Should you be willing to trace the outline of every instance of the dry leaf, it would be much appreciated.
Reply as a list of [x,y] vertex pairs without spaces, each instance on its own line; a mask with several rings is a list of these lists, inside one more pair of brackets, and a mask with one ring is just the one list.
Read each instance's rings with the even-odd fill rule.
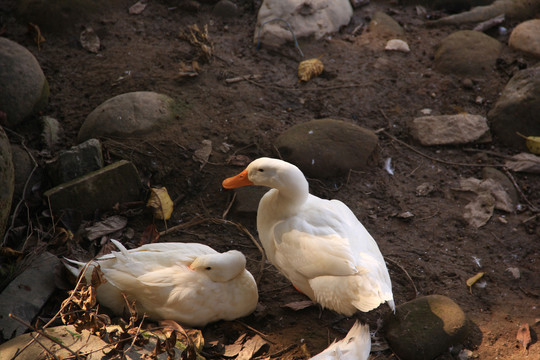
[[103,236],[123,229],[127,224],[127,218],[122,216],[115,215],[107,218],[106,219],[91,226],[84,229],[88,232],[87,237],[90,240],[94,240]]
[[159,232],[156,227],[155,224],[149,224],[144,230],[138,245],[139,246],[150,243],[154,243],[158,241],[160,236]]
[[524,138],[526,141],[526,146],[531,153],[535,154],[540,155],[540,137],[536,136],[527,136],[523,135],[518,132],[517,131],[517,135]]
[[324,71],[324,66],[318,58],[312,59],[301,61],[298,67],[298,76],[300,81],[307,81],[316,76],[320,75]]
[[526,350],[531,342],[531,337],[529,325],[528,323],[523,323],[518,330],[516,338],[522,345]]
[[512,157],[512,160],[507,160],[504,165],[511,170],[521,172],[540,173],[540,157],[533,154],[527,153],[520,153]]
[[256,335],[246,341],[242,349],[235,360],[248,360],[252,358],[263,346],[267,345],[267,342],[260,337],[262,336]]
[[80,42],[82,47],[87,50],[93,53],[97,53],[99,51],[100,45],[100,39],[91,27],[87,27],[81,32],[80,37]]
[[227,164],[244,167],[248,165],[251,161],[251,160],[248,156],[242,155],[232,155],[227,158]]
[[197,49],[197,57],[205,62],[209,62],[213,55],[213,45],[209,38],[208,29],[208,25],[204,26],[202,31],[196,24],[194,25],[188,26],[189,34],[185,31],[181,31],[179,35],[180,38],[186,40],[193,46]]
[[475,275],[467,280],[466,283],[469,288],[471,293],[472,293],[472,287],[479,279],[483,277],[485,273],[484,272],[480,272]]
[[151,192],[146,206],[152,208],[154,217],[158,219],[166,220],[170,219],[174,206],[173,202],[168,194],[167,189],[164,187],[160,188],[151,188]]
[[471,191],[479,195],[484,193],[488,194],[492,196],[494,200],[494,205],[496,209],[501,210],[508,212],[512,212],[514,209],[514,205],[510,197],[506,191],[501,183],[493,179],[489,179],[481,180],[473,178],[469,178],[460,180],[460,188],[457,190],[466,191]]
[[34,39],[35,42],[38,47],[38,50],[42,49],[41,48],[41,44],[46,41],[44,37],[43,37],[40,29],[38,25],[31,23],[29,23],[29,27],[31,30],[31,31],[35,32]]
[[202,146],[194,152],[193,159],[193,160],[197,161],[201,163],[200,169],[202,169],[206,164],[207,163],[212,151],[212,141],[208,140],[203,140],[202,142]]
[[286,307],[296,311],[301,310],[308,307],[312,306],[315,304],[310,300],[304,300],[306,301],[301,301],[288,303],[282,306],[285,307]]
[[129,14],[137,15],[142,13],[146,7],[147,6],[146,2],[140,1],[139,1],[133,5],[129,8]]
[[493,214],[495,206],[493,197],[487,193],[480,193],[473,201],[466,205],[463,214],[464,219],[472,226],[478,228],[485,225],[489,220]]

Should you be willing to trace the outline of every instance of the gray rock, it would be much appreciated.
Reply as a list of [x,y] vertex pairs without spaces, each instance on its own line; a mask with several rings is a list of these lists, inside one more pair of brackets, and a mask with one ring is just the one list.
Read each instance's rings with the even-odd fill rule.
[[540,19],[536,19],[532,20],[529,20],[522,23],[515,27],[510,36],[508,41],[509,46],[517,50],[525,52],[534,56],[540,58]]
[[5,125],[12,127],[18,124],[31,115],[43,109],[48,104],[49,90],[49,85],[37,60],[26,48],[8,39],[0,37],[0,85],[0,111],[7,115],[7,119]]
[[104,164],[101,147],[101,143],[96,139],[90,139],[78,145],[71,147],[71,149],[59,152],[57,156],[46,164],[47,173],[53,185],[58,185],[67,182],[91,172],[102,168]]
[[378,138],[373,131],[347,122],[327,118],[311,121],[293,126],[280,135],[276,142],[276,146],[284,159],[298,166],[306,176],[320,178],[332,177],[347,174],[350,169],[356,170],[365,169],[375,161]]
[[349,0],[335,0],[331,1],[323,0],[312,0],[308,2],[304,0],[264,0],[259,10],[256,28],[253,41],[258,42],[259,28],[264,24],[260,32],[260,39],[262,43],[276,45],[293,40],[292,35],[287,26],[283,21],[269,21],[277,18],[282,19],[289,23],[293,30],[297,38],[313,36],[315,39],[319,39],[328,34],[333,33],[338,31],[340,27],[348,24],[353,14],[353,10]]
[[517,131],[526,136],[536,136],[540,135],[540,119],[538,115],[540,112],[540,66],[519,71],[509,80],[493,108],[489,111],[488,116],[493,134],[504,144],[520,150],[525,150],[525,140],[516,134]]
[[7,224],[11,208],[14,190],[14,168],[12,160],[12,152],[10,143],[2,127],[0,127],[0,238],[2,238],[6,229]]
[[[29,154],[22,146],[18,145],[12,144],[11,148],[12,152],[12,156],[14,171],[14,199],[19,199],[23,197],[23,193],[24,187],[26,183],[34,168],[34,164]],[[27,189],[32,187],[33,184],[39,180],[35,179],[33,183],[31,179]]]
[[397,307],[395,314],[390,313],[386,316],[383,329],[389,345],[399,358],[403,360],[432,360],[448,350],[450,346],[462,343],[467,333],[467,317],[460,307],[451,299],[445,296],[437,295],[430,295],[412,300]]
[[49,200],[53,212],[58,213],[64,209],[74,209],[80,211],[84,217],[92,216],[98,210],[109,209],[118,203],[137,201],[141,200],[141,194],[142,185],[135,166],[130,162],[122,160],[69,182],[55,187],[43,193]]
[[30,262],[31,265],[18,276],[4,289],[0,295],[0,328],[3,338],[7,339],[21,334],[26,330],[25,326],[10,318],[9,315],[11,313],[30,324],[55,289],[55,268],[60,262],[57,257],[47,252],[46,251]]
[[213,14],[222,18],[233,18],[238,16],[239,12],[238,6],[231,1],[229,0],[221,0],[216,3],[216,4],[213,9]]
[[250,213],[256,213],[258,209],[259,202],[262,197],[265,193],[269,191],[268,187],[257,186],[247,186],[235,189],[236,197],[234,208],[235,212]]
[[63,134],[63,129],[59,121],[49,116],[42,116],[41,118],[42,130],[41,139],[44,147],[52,153],[58,147],[61,138]]
[[491,138],[486,118],[480,115],[475,115],[462,113],[454,115],[424,116],[412,119],[409,123],[410,134],[423,145],[439,145],[464,144],[474,142],[490,142]]
[[379,11],[374,13],[368,27],[369,34],[378,38],[387,40],[396,38],[399,39],[404,37],[405,33],[404,29],[390,16],[385,13]]
[[166,95],[153,92],[133,92],[116,96],[106,101],[100,105],[89,114],[82,126],[78,135],[78,141],[81,142],[91,138],[112,137],[139,136],[158,129],[174,119],[179,114],[180,108],[174,100]]
[[440,73],[453,74],[461,76],[475,77],[487,75],[492,72],[497,58],[502,48],[502,44],[497,40],[481,32],[468,30],[462,30],[454,33],[442,40],[437,49],[434,56],[434,61],[435,67]]

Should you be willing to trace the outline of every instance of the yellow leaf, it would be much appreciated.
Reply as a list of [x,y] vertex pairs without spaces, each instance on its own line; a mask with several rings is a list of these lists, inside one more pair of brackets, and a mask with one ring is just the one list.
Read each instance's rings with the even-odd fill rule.
[[306,60],[300,62],[298,69],[298,76],[301,81],[307,81],[314,77],[319,75],[323,72],[324,66],[318,58]]
[[538,136],[527,136],[523,135],[518,132],[516,134],[522,137],[526,140],[526,145],[529,151],[534,154],[540,155],[540,137]]
[[151,193],[147,202],[147,206],[153,208],[154,217],[159,219],[168,220],[171,216],[173,209],[173,203],[165,187],[160,188],[151,188]]
[[472,285],[474,285],[479,279],[483,277],[485,273],[484,272],[480,272],[475,275],[467,280],[466,283],[469,288],[472,293]]

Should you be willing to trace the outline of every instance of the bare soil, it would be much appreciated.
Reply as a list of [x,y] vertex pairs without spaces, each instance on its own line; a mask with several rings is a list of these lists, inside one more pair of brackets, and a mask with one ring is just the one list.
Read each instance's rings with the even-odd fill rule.
[[[102,139],[108,163],[123,158],[134,162],[147,185],[166,186],[176,205],[169,227],[198,218],[222,218],[233,195],[221,187],[221,181],[243,169],[227,162],[230,155],[245,155],[252,159],[262,156],[279,156],[272,144],[279,134],[294,124],[325,117],[341,119],[373,130],[384,128],[393,137],[380,133],[378,166],[362,172],[351,172],[348,177],[310,179],[311,192],[323,198],[337,198],[349,205],[377,241],[388,263],[397,305],[422,295],[443,294],[457,301],[475,325],[465,346],[481,359],[540,359],[540,348],[536,340],[540,315],[540,219],[527,207],[527,201],[540,205],[540,182],[536,174],[511,173],[521,193],[522,211],[508,214],[497,211],[487,225],[477,229],[468,225],[462,215],[469,199],[455,189],[460,178],[481,177],[483,166],[501,164],[505,156],[518,152],[501,146],[496,139],[490,144],[459,147],[421,147],[408,136],[406,122],[428,107],[438,114],[470,113],[486,115],[514,71],[535,62],[506,48],[499,63],[488,76],[471,79],[474,86],[468,86],[459,78],[432,70],[434,47],[441,39],[455,31],[455,27],[427,28],[413,6],[401,6],[389,1],[376,1],[355,10],[353,21],[339,33],[320,40],[300,40],[306,58],[321,57],[326,69],[322,75],[306,83],[298,83],[296,71],[301,58],[292,43],[279,48],[255,47],[253,37],[257,17],[250,1],[237,1],[242,14],[229,20],[212,15],[212,5],[204,2],[197,12],[182,11],[182,2],[151,1],[141,15],[128,15],[129,1],[121,1],[102,16],[84,23],[98,33],[102,44],[98,55],[85,51],[78,42],[79,32],[43,33],[47,41],[38,48],[23,23],[15,21],[13,6],[3,5],[4,36],[25,45],[38,59],[50,84],[50,104],[43,114],[57,118],[65,129],[64,148],[75,145],[78,129],[92,109],[113,96],[133,91],[157,91],[181,100],[186,104],[183,116],[163,131],[138,138]],[[262,333],[271,342],[266,354],[280,353],[279,359],[306,359],[302,343],[312,356],[321,351],[335,338],[342,338],[354,321],[314,306],[296,312],[283,305],[305,299],[268,263],[260,280],[260,309],[241,321]],[[247,235],[233,226],[206,222],[163,237],[159,241],[201,242],[221,251],[240,249],[248,257],[248,268],[257,278],[261,254]],[[380,44],[362,42],[358,29],[376,10],[385,11],[404,26],[411,53],[385,52]],[[209,63],[201,60],[192,46],[178,36],[191,24],[207,25],[215,54]],[[219,322],[203,328],[208,341],[215,337],[225,344],[235,341],[239,333],[252,331],[235,322]],[[101,246],[78,237],[75,245],[48,245],[48,250],[61,256],[95,255]],[[154,221],[150,212],[130,210],[129,226],[136,231],[131,243],[136,246],[145,228]],[[48,156],[40,152],[39,127],[33,122],[12,130],[24,135],[41,162]],[[234,203],[226,218],[243,225],[256,236],[255,214],[235,211]],[[213,153],[204,167],[192,158],[204,138],[213,141]],[[527,353],[515,339],[520,324],[529,322],[534,337]],[[357,317],[375,329],[380,318],[390,311],[386,305]],[[192,60],[200,60],[200,75],[189,78],[178,76],[181,61],[190,64]],[[467,287],[466,280],[482,270],[486,287]],[[42,217],[43,203],[28,204],[46,230],[51,222]],[[42,316],[54,314],[66,292],[60,291]],[[427,182],[435,188],[427,197],[416,196],[416,187]],[[224,80],[242,75],[261,75],[258,79],[227,84]],[[390,359],[396,356],[388,349],[371,353],[372,359]],[[392,176],[382,167],[386,158],[391,158],[395,172]],[[511,266],[520,269],[521,277],[516,280],[508,270]],[[506,43],[507,37],[495,32],[489,34]],[[398,216],[407,211],[415,215],[407,220]],[[222,151],[223,143],[233,146],[227,152]],[[437,359],[454,359],[450,352]],[[27,222],[27,213],[20,216],[19,223]],[[165,230],[164,223],[156,221],[159,230]],[[14,143],[21,142],[16,136],[10,135]]]

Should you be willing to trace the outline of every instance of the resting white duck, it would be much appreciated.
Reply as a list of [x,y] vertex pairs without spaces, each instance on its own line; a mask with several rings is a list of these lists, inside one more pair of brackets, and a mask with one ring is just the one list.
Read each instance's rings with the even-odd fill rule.
[[334,341],[331,345],[320,353],[309,359],[312,360],[367,360],[371,350],[371,340],[368,325],[362,325],[357,321],[349,331],[345,338],[338,342]]
[[297,289],[322,306],[333,310],[349,317],[358,310],[365,312],[372,310],[385,302],[395,311],[390,277],[383,257],[375,241],[349,208],[339,200],[325,200],[310,194],[308,183],[302,172],[296,166],[281,160],[263,157],[253,161],[239,175],[223,180],[223,188],[235,188],[247,185],[261,185],[273,188],[260,199],[257,215],[257,227],[260,239],[269,260],[278,270],[288,278]]
[[[138,314],[146,313],[148,317],[154,320],[173,320],[189,326],[202,327],[208,323],[220,320],[231,320],[249,315],[256,307],[258,300],[257,285],[251,273],[246,270],[246,258],[241,252],[234,250],[223,253],[219,253],[206,245],[195,243],[155,243],[128,250],[118,240],[111,240],[120,251],[105,255],[93,261],[85,273],[86,278],[89,282],[93,267],[99,264],[106,281],[97,288],[97,298],[99,303],[109,308],[117,314],[122,315],[125,305],[122,292],[131,300],[135,300]],[[78,266],[65,265],[77,277],[86,263],[68,260]]]

